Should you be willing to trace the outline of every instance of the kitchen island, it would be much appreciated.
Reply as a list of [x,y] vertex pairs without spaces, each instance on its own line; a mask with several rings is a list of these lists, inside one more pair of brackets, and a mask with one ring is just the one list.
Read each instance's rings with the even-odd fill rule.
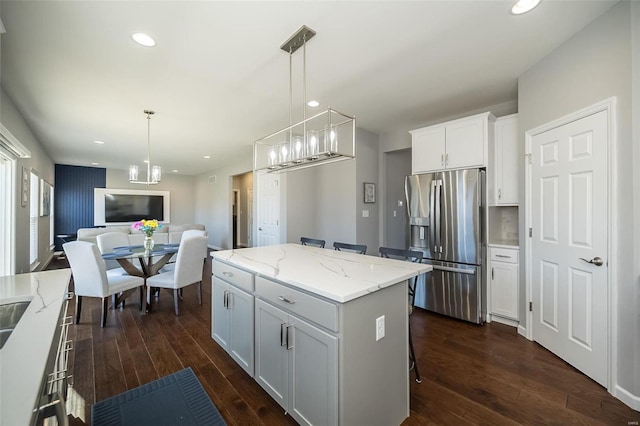
[[299,424],[334,425],[398,425],[409,415],[408,308],[408,279],[430,270],[432,266],[293,244],[213,252],[212,336],[246,372],[251,375]]
[[6,305],[18,302],[30,302],[8,339],[0,351],[0,425],[30,425],[36,421],[34,410],[40,404],[40,396],[46,393],[44,387],[48,374],[47,368],[51,361],[51,356],[55,357],[61,333],[60,321],[64,314],[67,304],[67,294],[71,273],[70,269],[57,270],[0,277],[0,304]]

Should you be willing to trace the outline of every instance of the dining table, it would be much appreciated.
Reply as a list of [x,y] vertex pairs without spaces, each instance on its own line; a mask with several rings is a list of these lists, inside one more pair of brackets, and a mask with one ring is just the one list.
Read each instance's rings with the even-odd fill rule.
[[[144,278],[146,287],[146,278],[156,275],[162,267],[166,265],[169,261],[178,251],[179,247],[179,243],[173,244],[155,244],[152,249],[148,250],[141,245],[115,247],[112,252],[102,254],[103,260],[116,260],[121,266],[127,274]],[[148,297],[143,297],[142,306],[142,312],[145,313],[151,308],[151,301]],[[135,266],[136,258],[140,267]]]

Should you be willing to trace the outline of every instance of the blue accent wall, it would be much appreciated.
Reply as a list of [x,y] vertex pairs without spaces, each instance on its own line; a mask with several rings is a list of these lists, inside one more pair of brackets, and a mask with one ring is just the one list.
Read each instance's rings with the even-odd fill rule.
[[[54,235],[67,234],[76,234],[78,228],[94,227],[94,188],[106,188],[106,169],[100,168],[64,165],[56,164],[55,169],[54,204]],[[61,243],[57,237],[55,240],[56,250],[61,250]]]

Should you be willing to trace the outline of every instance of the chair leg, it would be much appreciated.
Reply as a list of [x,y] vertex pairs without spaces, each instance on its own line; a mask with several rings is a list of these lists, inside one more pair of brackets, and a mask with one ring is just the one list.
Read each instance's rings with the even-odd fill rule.
[[81,310],[82,304],[82,296],[76,295],[76,313],[75,324],[78,324],[80,319]]
[[198,299],[199,305],[202,305],[202,281],[198,282]]
[[412,361],[416,376],[415,381],[418,383],[422,383],[422,381],[421,377],[419,373],[418,366],[412,341],[411,330],[410,323],[408,333],[409,338],[410,360]]
[[103,327],[106,325],[106,321],[108,309],[109,299],[108,297],[104,297],[103,299],[102,297],[102,312],[101,323],[101,327]]
[[143,310],[144,306],[143,307],[144,294],[144,290],[145,286],[144,285],[139,287],[139,307],[141,311]]
[[178,289],[174,289],[173,292],[174,299],[174,303],[175,315],[177,316],[179,315],[178,300],[179,298],[178,293],[179,293]]

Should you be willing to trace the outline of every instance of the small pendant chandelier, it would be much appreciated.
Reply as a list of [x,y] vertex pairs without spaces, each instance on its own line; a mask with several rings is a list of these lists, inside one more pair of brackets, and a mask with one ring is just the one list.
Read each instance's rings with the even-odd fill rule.
[[161,166],[151,166],[150,153],[151,152],[150,145],[150,123],[151,115],[155,114],[155,112],[151,110],[143,110],[147,117],[148,123],[147,154],[147,158],[146,162],[147,166],[146,180],[142,181],[138,180],[139,173],[139,169],[137,165],[129,165],[129,183],[152,185],[150,184],[158,184],[161,180]]
[[[316,35],[315,31],[304,25],[279,47],[289,54],[289,126],[254,142],[254,171],[278,172],[304,168],[326,163],[355,158],[355,117],[346,115],[331,108],[310,117],[306,118],[306,43]],[[292,56],[301,47],[303,51],[303,120],[293,125],[292,113],[293,105],[292,92]]]

